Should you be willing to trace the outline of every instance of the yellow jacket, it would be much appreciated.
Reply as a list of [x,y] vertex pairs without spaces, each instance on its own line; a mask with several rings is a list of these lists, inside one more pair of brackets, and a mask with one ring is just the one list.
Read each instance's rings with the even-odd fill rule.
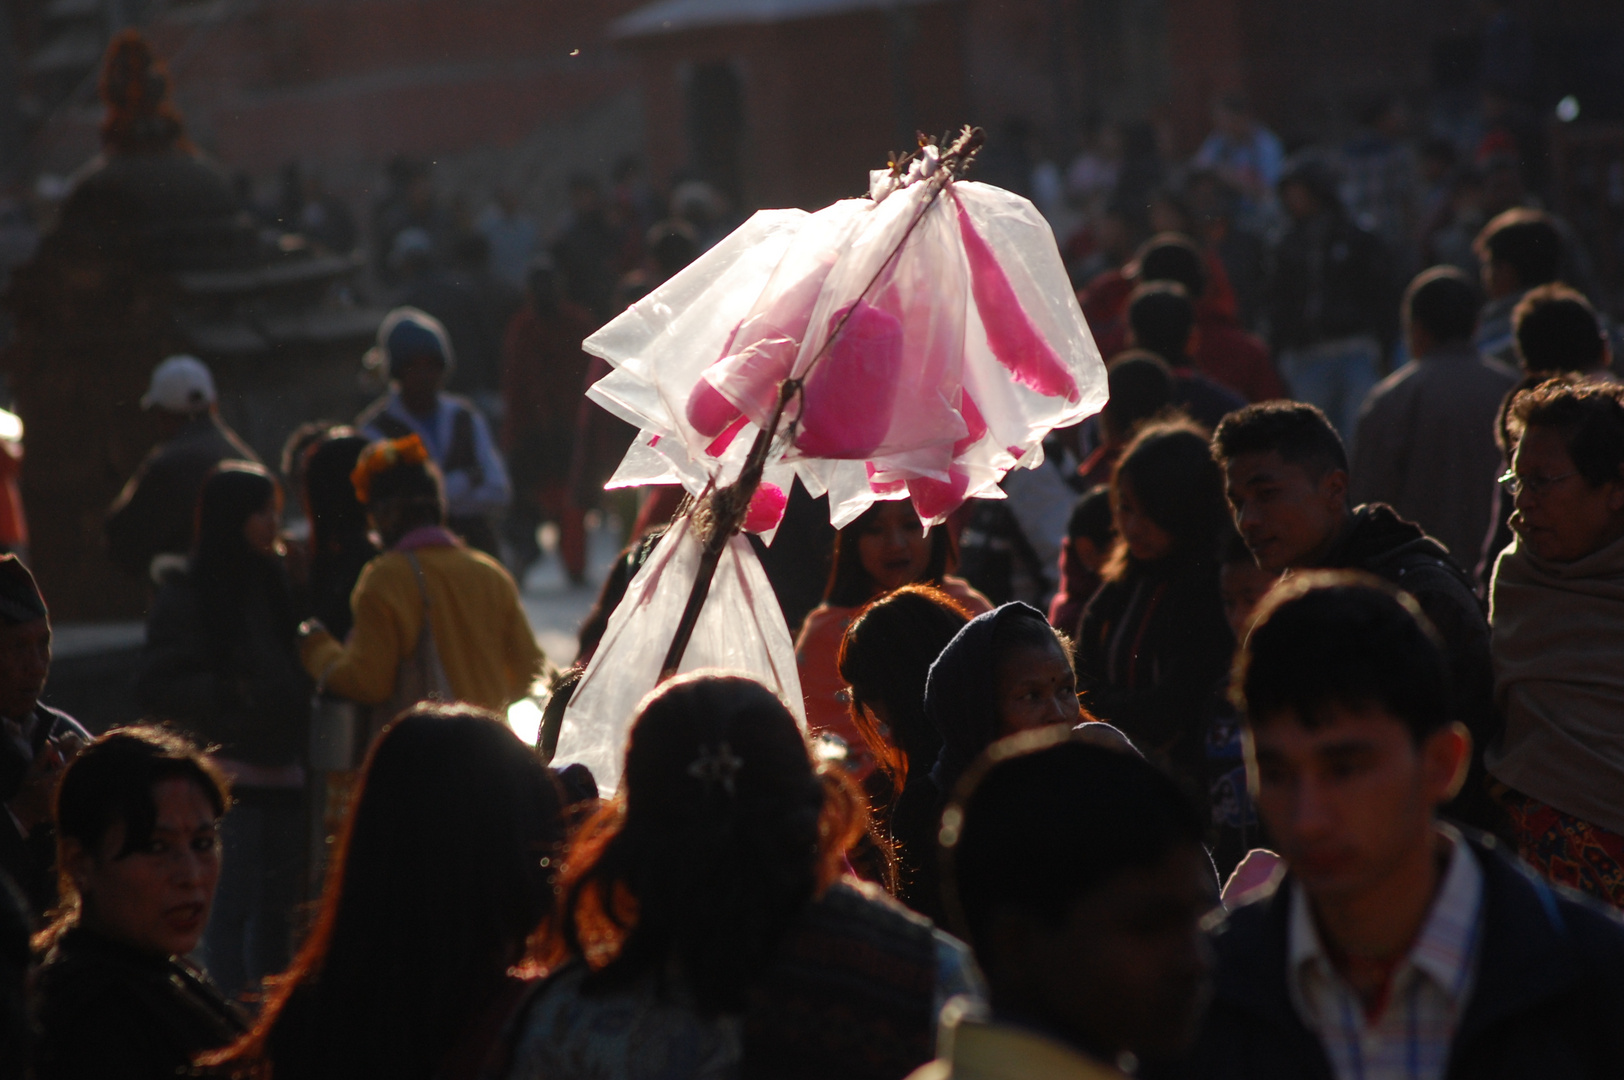
[[[508,572],[485,554],[459,546],[429,546],[416,549],[432,608],[431,624],[442,665],[456,699],[504,714],[510,704],[526,695],[544,660],[519,601],[518,591]],[[406,555],[392,551],[376,557],[363,569],[350,599],[355,623],[344,645],[324,631],[311,634],[301,643],[302,662],[313,679],[325,679],[326,690],[363,704],[378,705],[388,702],[395,690],[397,668],[416,648],[424,608],[419,586]]]

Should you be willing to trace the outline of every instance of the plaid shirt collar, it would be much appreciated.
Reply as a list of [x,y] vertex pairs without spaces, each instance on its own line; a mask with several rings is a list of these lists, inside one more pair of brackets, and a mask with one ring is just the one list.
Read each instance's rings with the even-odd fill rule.
[[[1483,870],[1460,832],[1443,823],[1437,828],[1453,848],[1444,877],[1427,919],[1406,958],[1393,973],[1395,984],[1410,967],[1434,983],[1452,1003],[1456,1016],[1463,1015],[1475,976],[1478,930],[1482,918]],[[1304,990],[1304,978],[1312,968],[1323,977],[1341,980],[1320,937],[1305,891],[1299,886],[1293,886],[1288,929],[1288,981],[1294,1005],[1307,1020],[1312,1011]]]

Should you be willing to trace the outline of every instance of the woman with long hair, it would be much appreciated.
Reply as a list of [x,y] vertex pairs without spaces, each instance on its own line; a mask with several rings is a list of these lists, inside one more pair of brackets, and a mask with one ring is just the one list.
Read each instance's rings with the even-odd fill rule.
[[958,969],[937,959],[941,945],[929,924],[841,875],[845,852],[866,827],[862,801],[840,771],[816,771],[790,711],[764,686],[743,677],[698,672],[669,682],[645,699],[631,732],[620,792],[578,834],[565,869],[547,954],[562,963],[526,1009],[514,1048],[512,1078],[564,1080],[688,1077],[901,1077],[928,1059],[939,973]]
[[116,729],[95,740],[69,764],[58,787],[54,813],[63,904],[35,943],[46,955],[33,989],[40,1033],[33,1074],[41,1080],[101,1080],[108,1077],[180,1076],[195,1054],[228,1044],[245,1030],[242,1017],[202,971],[185,958],[195,949],[207,925],[221,868],[218,828],[230,802],[226,777],[183,736],[154,726]]
[[370,530],[367,512],[357,497],[350,476],[369,441],[347,426],[329,429],[304,451],[300,473],[303,508],[310,527],[308,549],[305,611],[320,621],[340,640],[347,637],[352,625],[351,596],[362,569],[380,552]]
[[507,974],[523,957],[529,935],[553,907],[553,875],[565,835],[559,796],[545,766],[495,715],[473,706],[423,706],[405,714],[385,730],[370,751],[310,934],[290,969],[276,980],[254,1029],[224,1052],[205,1059],[205,1066],[227,1076],[272,1075],[277,1080],[456,1077],[476,1075],[525,984]]
[[280,486],[262,467],[244,462],[226,462],[209,474],[199,496],[194,544],[187,570],[169,575],[161,587],[150,616],[136,690],[141,706],[153,716],[175,722],[213,750],[215,761],[232,781],[238,806],[222,830],[225,855],[218,900],[203,944],[210,973],[233,996],[286,965],[290,946],[291,915],[303,892],[306,849],[303,757],[308,741],[311,683],[302,670],[296,647],[298,619],[279,540]]
[[874,768],[874,757],[851,719],[845,683],[839,672],[838,655],[845,631],[858,610],[881,595],[910,584],[933,584],[973,614],[991,610],[992,604],[965,581],[948,573],[957,560],[947,528],[938,526],[927,535],[909,502],[903,501],[877,502],[837,535],[830,574],[822,603],[806,616],[796,642],[797,665],[810,728],[814,733],[829,732],[844,740],[848,748],[848,769],[861,780]]
[[849,685],[851,718],[889,783],[890,796],[884,817],[899,864],[899,897],[916,910],[929,914],[935,911],[936,799],[928,775],[941,750],[941,737],[925,713],[924,698],[929,667],[970,618],[964,607],[944,592],[928,585],[909,585],[885,595],[862,609],[846,630],[839,653],[839,675]]
[[1113,474],[1111,491],[1118,538],[1103,584],[1085,609],[1077,638],[1079,683],[1092,712],[1122,729],[1144,753],[1171,769],[1192,794],[1204,796],[1206,789],[1205,738],[1212,695],[1228,673],[1235,642],[1226,617],[1219,585],[1218,546],[1230,526],[1221,473],[1202,431],[1186,421],[1148,426],[1129,445]]

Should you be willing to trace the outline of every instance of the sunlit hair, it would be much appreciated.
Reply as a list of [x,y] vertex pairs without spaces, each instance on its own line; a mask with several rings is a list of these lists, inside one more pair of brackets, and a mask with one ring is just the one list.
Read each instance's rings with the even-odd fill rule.
[[115,728],[93,741],[76,756],[65,771],[55,793],[53,818],[56,831],[59,903],[48,928],[39,935],[36,946],[43,949],[79,920],[82,901],[67,868],[66,846],[72,842],[85,852],[98,853],[109,830],[121,824],[126,832],[115,859],[121,859],[141,848],[151,838],[157,819],[156,785],[175,778],[193,782],[204,795],[218,818],[230,806],[229,783],[216,766],[185,736],[154,724]]
[[[838,672],[850,687],[852,720],[898,793],[903,789],[912,763],[928,770],[940,751],[941,738],[924,713],[924,692],[930,665],[970,618],[970,612],[945,592],[927,585],[909,585],[883,596],[858,612],[842,638],[838,660]],[[871,709],[876,706],[884,710],[890,731],[882,732]]]
[[866,805],[841,771],[816,772],[800,729],[784,704],[768,689],[747,677],[700,672],[670,681],[646,698],[631,731],[620,790],[578,834],[566,864],[553,933],[537,950],[546,963],[577,957],[593,968],[586,985],[589,993],[621,988],[646,975],[676,974],[704,1012],[742,1012],[751,984],[765,969],[796,914],[842,875],[845,853],[867,828]]
[[289,969],[274,980],[257,1024],[237,1043],[200,1061],[221,1074],[299,1080],[311,1077],[433,1078],[522,957],[530,934],[553,908],[553,876],[565,834],[559,795],[548,770],[497,716],[469,705],[419,705],[388,726],[369,751],[348,822],[339,839],[313,927]]
[[[824,602],[835,607],[858,607],[872,600],[881,586],[862,565],[859,542],[863,535],[875,528],[880,515],[888,506],[902,505],[911,516],[912,510],[908,503],[877,502],[854,521],[838,532],[835,542],[831,571],[823,597]],[[930,532],[930,555],[920,582],[939,585],[956,561],[956,554],[948,530],[944,527],[935,527]]]
[[1592,488],[1612,480],[1624,480],[1624,386],[1611,383],[1587,382],[1567,377],[1547,380],[1537,386],[1517,393],[1510,404],[1507,426],[1511,442],[1519,441],[1528,427],[1547,428],[1560,434],[1573,465]]

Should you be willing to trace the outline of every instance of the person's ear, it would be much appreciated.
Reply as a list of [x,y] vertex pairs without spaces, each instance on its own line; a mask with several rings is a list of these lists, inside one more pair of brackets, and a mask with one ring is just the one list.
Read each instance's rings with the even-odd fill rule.
[[79,841],[70,837],[61,837],[60,842],[60,871],[71,883],[82,899],[85,895],[94,869],[94,855],[85,849]]
[[1336,468],[1327,471],[1320,479],[1317,490],[1327,506],[1339,514],[1346,507],[1349,482],[1348,474],[1345,469]]
[[1427,736],[1421,747],[1421,753],[1425,784],[1428,796],[1435,805],[1441,805],[1453,799],[1460,791],[1466,780],[1473,749],[1472,735],[1462,723],[1455,722]]

